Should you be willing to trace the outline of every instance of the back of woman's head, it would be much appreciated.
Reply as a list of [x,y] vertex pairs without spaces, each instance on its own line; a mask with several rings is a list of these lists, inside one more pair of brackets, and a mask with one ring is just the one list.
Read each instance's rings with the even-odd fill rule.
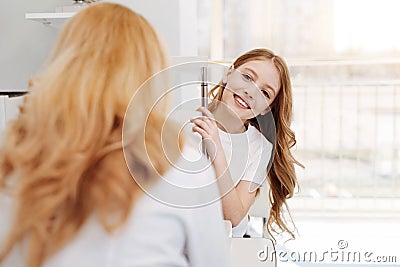
[[[111,231],[125,222],[135,199],[140,195],[139,187],[131,177],[124,160],[122,142],[122,124],[129,101],[142,83],[152,75],[166,67],[166,58],[159,40],[153,28],[143,17],[120,5],[108,3],[90,5],[70,19],[61,32],[53,52],[47,65],[41,74],[31,80],[32,89],[21,108],[19,117],[10,124],[6,132],[6,141],[2,146],[0,154],[0,185],[12,191],[15,202],[15,209],[12,227],[3,251],[0,251],[0,263],[18,242],[27,242],[27,266],[41,266],[46,259],[57,251],[73,237],[91,214],[95,214],[107,231]],[[155,142],[161,127],[159,121],[163,118],[158,114],[151,114],[147,123],[155,136],[146,136],[146,141]],[[156,155],[161,153],[160,146],[154,144],[149,152]],[[167,169],[167,163],[160,160],[157,165],[162,173]],[[142,102],[143,106],[150,105],[151,91]],[[147,118],[137,118],[139,124]]]

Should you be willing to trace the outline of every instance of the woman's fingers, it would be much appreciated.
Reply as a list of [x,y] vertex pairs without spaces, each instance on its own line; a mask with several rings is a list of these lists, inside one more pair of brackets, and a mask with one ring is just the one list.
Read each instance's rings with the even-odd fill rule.
[[210,118],[205,116],[199,116],[201,117],[192,118],[190,121],[193,123],[198,123],[205,127],[207,127],[207,130],[210,130],[217,127],[217,125],[214,118]]
[[[207,108],[201,107],[197,109],[197,111],[202,112],[203,116],[196,117],[191,119],[190,121],[196,125],[193,127],[193,131],[197,132],[202,135],[203,138],[212,138],[214,139],[218,137],[218,133],[217,126],[215,119],[213,115]],[[195,129],[195,127],[201,128],[201,130]]]
[[200,118],[206,122],[209,126],[210,127],[216,127],[216,124],[215,119],[213,115],[207,108],[203,107],[199,107],[197,110],[197,111],[202,112],[203,116],[200,116],[196,118]]
[[212,119],[214,119],[214,116],[213,115],[207,108],[203,107],[199,107],[197,110],[201,112],[202,112],[203,115],[208,117]]
[[211,130],[210,129],[210,127],[209,123],[206,122],[206,119],[200,117],[198,118],[191,119],[191,122],[207,131]]
[[201,128],[202,127],[197,126],[193,126],[192,128],[193,132],[196,132],[200,134],[201,135],[203,139],[205,139],[209,138],[209,136],[208,132]]
[[211,126],[209,127],[217,127],[217,124],[213,114],[206,108],[202,107],[201,108],[200,106],[199,111],[201,111],[205,117],[208,117],[208,120],[205,121]]

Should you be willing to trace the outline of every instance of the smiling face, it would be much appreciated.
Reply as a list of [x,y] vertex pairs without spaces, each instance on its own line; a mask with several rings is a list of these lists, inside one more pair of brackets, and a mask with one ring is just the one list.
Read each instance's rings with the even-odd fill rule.
[[243,122],[247,120],[255,117],[261,114],[263,115],[268,112],[270,106],[280,90],[280,76],[277,69],[271,60],[252,60],[241,65],[236,69],[230,68],[223,80],[226,84],[221,101],[230,107],[233,112],[237,114]]

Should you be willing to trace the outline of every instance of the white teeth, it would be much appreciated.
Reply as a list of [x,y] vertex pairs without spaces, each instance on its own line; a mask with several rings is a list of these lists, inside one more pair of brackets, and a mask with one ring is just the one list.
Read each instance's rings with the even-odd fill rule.
[[242,105],[247,107],[246,103],[242,100],[241,99],[237,99],[240,104],[242,104]]
[[249,108],[245,101],[243,101],[240,97],[236,96],[235,99],[242,105],[247,108]]

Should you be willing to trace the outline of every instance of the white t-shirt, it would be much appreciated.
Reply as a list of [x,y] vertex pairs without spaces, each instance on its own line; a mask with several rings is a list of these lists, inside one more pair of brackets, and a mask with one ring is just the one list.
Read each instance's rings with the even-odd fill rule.
[[260,186],[264,183],[266,176],[267,166],[270,160],[272,149],[272,144],[253,126],[249,125],[246,132],[235,134],[227,133],[219,129],[219,133],[221,141],[226,157],[233,182],[237,186],[240,181],[243,180],[253,182]]
[[[268,183],[264,183],[266,177],[268,164],[272,154],[272,144],[253,126],[249,125],[247,131],[237,134],[232,134],[219,130],[220,139],[225,153],[231,177],[236,187],[241,180],[252,182],[259,185],[248,189],[251,191],[262,185],[269,186]],[[242,237],[246,232],[248,224],[248,215],[246,215],[239,224],[232,229],[232,237]],[[267,207],[268,203],[265,204]]]
[[[124,226],[111,235],[107,234],[94,216],[89,219],[74,238],[63,248],[45,262],[45,267],[87,267],[91,266],[100,267],[114,267],[141,266],[145,267],[158,266],[194,266],[198,267],[211,266],[230,266],[230,258],[228,241],[223,224],[222,208],[219,197],[216,201],[212,200],[219,195],[213,168],[209,167],[197,172],[188,172],[180,168],[173,168],[149,192],[151,196],[145,194],[133,207],[129,218]],[[4,196],[0,199],[1,213],[0,240],[4,240],[5,235],[10,224],[11,205],[9,201],[4,201]],[[24,258],[20,248],[16,247],[6,259],[2,266],[22,267]],[[198,159],[198,149],[186,145],[183,152],[186,160]],[[175,195],[173,199],[164,198],[168,194],[163,191],[168,191],[171,184],[178,185],[183,191],[178,189],[170,193]],[[192,200],[186,201],[180,197],[186,197],[188,195],[192,196]],[[208,190],[196,190],[203,185]],[[186,206],[192,208],[184,208],[175,206]],[[166,201],[172,205],[162,204]],[[180,167],[186,164],[181,162]],[[182,186],[182,180],[186,180]],[[164,192],[164,196],[158,192]],[[210,199],[209,195],[213,195]]]
[[[222,145],[223,146],[230,173],[235,186],[242,180],[254,182],[257,186],[248,189],[253,190],[262,185],[269,187],[269,184],[264,182],[266,178],[268,164],[271,158],[273,146],[254,126],[249,125],[247,131],[237,134],[233,134],[227,133],[219,129],[219,133]],[[182,126],[186,134],[190,135],[192,124],[188,124],[190,119],[202,115],[199,111],[195,111],[196,107],[186,107],[186,109],[176,110],[169,116],[176,122]],[[232,237],[242,237],[246,232],[248,224],[248,215],[246,215],[239,224],[232,229]],[[199,148],[201,143],[201,135],[194,133],[193,144]],[[198,103],[189,101],[188,106]],[[268,210],[267,205],[270,203],[265,203],[266,207],[266,215]],[[268,193],[269,188],[266,190]]]

